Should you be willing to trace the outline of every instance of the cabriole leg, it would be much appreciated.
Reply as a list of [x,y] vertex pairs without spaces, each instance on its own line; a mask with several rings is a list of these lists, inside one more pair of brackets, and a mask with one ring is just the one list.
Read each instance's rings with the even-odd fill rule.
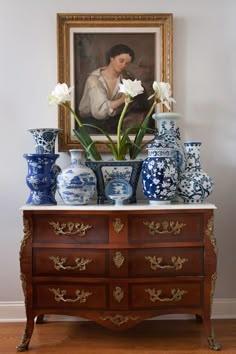
[[219,343],[215,340],[214,331],[212,327],[211,328],[209,337],[208,335],[208,340],[209,348],[212,350],[218,351],[221,350],[221,347]]
[[204,319],[204,324],[205,332],[207,336],[208,344],[210,349],[213,350],[217,351],[221,350],[221,347],[219,343],[215,341],[214,331],[212,325],[211,320],[207,319]]
[[22,352],[28,349],[31,338],[33,332],[34,326],[34,319],[30,319],[32,320],[27,320],[25,331],[20,344],[16,347],[17,351]]

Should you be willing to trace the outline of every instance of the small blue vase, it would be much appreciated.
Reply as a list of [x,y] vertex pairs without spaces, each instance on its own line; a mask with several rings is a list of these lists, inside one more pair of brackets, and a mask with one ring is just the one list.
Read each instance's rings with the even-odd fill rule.
[[57,204],[55,197],[56,176],[54,169],[56,159],[59,157],[59,154],[23,154],[24,158],[27,160],[28,168],[28,172],[26,178],[26,183],[30,190],[30,194],[27,200],[26,204],[35,205],[53,205]]
[[143,161],[142,170],[142,182],[143,192],[145,196],[149,199],[149,204],[163,204],[169,203],[175,198],[178,179],[178,169],[176,159],[176,152],[172,145],[165,142],[156,138],[148,147],[148,157]]

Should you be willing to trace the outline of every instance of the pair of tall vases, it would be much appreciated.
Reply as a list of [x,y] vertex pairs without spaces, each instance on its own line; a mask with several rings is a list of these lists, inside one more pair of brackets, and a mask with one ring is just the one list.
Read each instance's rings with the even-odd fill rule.
[[158,131],[152,143],[148,145],[148,157],[144,160],[142,170],[142,185],[144,194],[151,204],[166,204],[172,202],[184,201],[186,203],[201,203],[212,193],[214,185],[212,178],[201,168],[200,153],[201,142],[192,141],[182,144],[179,129],[176,122],[181,118],[181,115],[174,113],[159,113],[152,116],[157,121]]

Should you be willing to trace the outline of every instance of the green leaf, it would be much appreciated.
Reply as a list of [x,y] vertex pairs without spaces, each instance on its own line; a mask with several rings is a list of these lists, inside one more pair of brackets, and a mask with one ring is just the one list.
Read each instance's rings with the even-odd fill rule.
[[76,130],[74,129],[73,131],[75,135],[88,154],[89,158],[92,160],[99,161],[97,160],[102,160],[102,158],[95,145],[95,143],[91,138],[86,129],[83,125]]

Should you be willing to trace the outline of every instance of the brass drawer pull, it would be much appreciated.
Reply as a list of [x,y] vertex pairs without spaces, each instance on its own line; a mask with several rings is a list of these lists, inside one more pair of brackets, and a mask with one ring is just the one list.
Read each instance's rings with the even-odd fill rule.
[[93,226],[82,223],[74,223],[72,222],[62,223],[51,221],[53,222],[49,222],[49,226],[50,224],[53,228],[56,235],[74,235],[78,234],[80,236],[84,236],[86,235],[86,231],[92,227]]
[[79,258],[75,258],[75,261],[76,265],[74,266],[65,266],[64,264],[66,263],[67,259],[68,258],[60,258],[59,256],[53,257],[55,256],[50,256],[49,259],[53,261],[54,265],[54,268],[57,270],[74,270],[78,269],[81,271],[87,270],[86,269],[86,265],[93,261],[90,259],[84,258],[77,257]]
[[160,295],[162,294],[162,290],[160,289],[153,289],[147,288],[149,289],[145,289],[145,293],[146,291],[150,296],[150,301],[154,302],[158,301],[163,302],[176,302],[181,300],[183,295],[187,293],[187,291],[179,289],[171,289],[171,293],[172,297],[170,298],[161,298]]
[[150,256],[145,256],[145,259],[149,261],[150,263],[150,267],[152,270],[163,269],[173,269],[178,270],[182,269],[183,264],[188,261],[188,259],[174,256],[171,257],[171,260],[172,264],[162,265],[161,264],[163,260],[163,258],[162,257]]
[[154,221],[148,222],[150,221],[144,221],[143,224],[148,227],[149,233],[149,234],[153,235],[158,234],[172,234],[176,235],[180,233],[181,229],[187,224],[177,222],[169,221],[171,222],[167,221],[163,220],[165,221],[155,223]]
[[50,288],[49,291],[53,292],[55,301],[60,302],[69,302],[76,303],[74,302],[84,303],[87,301],[87,297],[93,294],[91,292],[87,292],[83,290],[76,290],[75,292],[76,298],[74,299],[65,299],[64,297],[66,294],[66,290],[61,290],[58,288],[59,289]]

